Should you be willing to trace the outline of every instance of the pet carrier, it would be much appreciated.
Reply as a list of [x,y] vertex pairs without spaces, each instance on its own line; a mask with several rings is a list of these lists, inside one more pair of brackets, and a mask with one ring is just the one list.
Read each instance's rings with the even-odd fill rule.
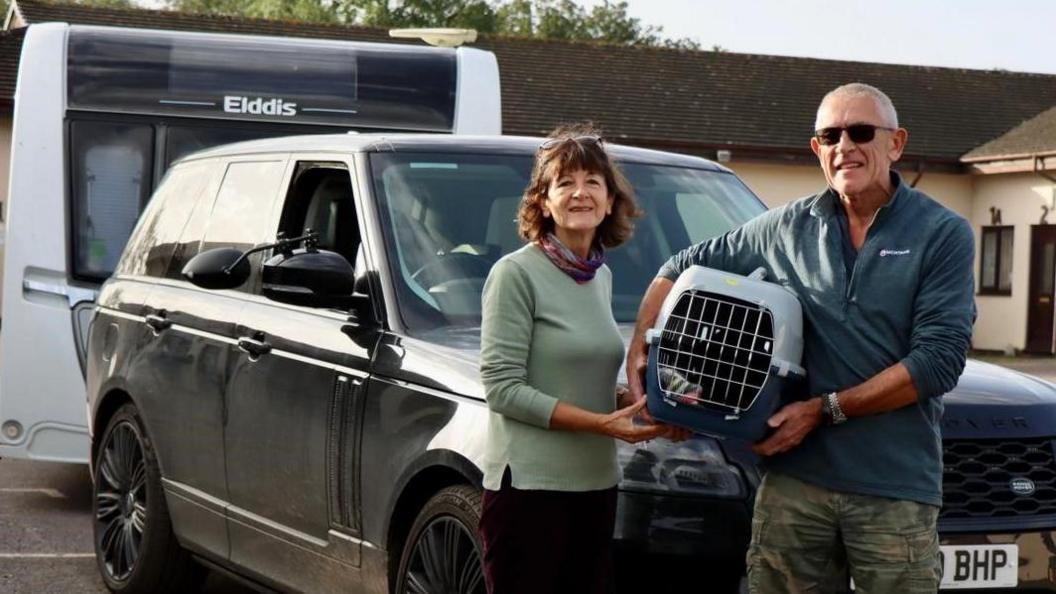
[[779,285],[763,281],[765,270],[761,268],[746,277],[694,265],[681,274],[664,303],[654,328],[648,331],[649,354],[647,375],[648,409],[656,419],[709,435],[757,441],[767,433],[766,420],[781,406],[783,390],[789,382],[802,380],[806,375],[800,364],[802,352],[802,311],[796,296]]

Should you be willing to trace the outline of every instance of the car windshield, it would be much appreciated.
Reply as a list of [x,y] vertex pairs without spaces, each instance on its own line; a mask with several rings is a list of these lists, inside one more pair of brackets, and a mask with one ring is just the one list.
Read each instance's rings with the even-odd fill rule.
[[[515,219],[521,196],[530,176],[533,157],[526,155],[404,153],[370,155],[375,193],[384,230],[388,258],[401,317],[410,333],[423,333],[453,326],[470,327],[480,325],[482,285],[492,265],[503,255],[522,247]],[[620,162],[645,214],[637,223],[633,239],[606,254],[606,261],[613,274],[613,312],[617,322],[634,322],[641,296],[663,263],[674,253],[685,246],[725,233],[766,210],[763,205],[734,174],[683,167]]]

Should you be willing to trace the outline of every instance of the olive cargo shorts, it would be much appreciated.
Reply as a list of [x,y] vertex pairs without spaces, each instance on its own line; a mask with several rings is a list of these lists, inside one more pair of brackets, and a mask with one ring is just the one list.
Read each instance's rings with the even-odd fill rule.
[[768,472],[758,491],[754,511],[751,542],[747,556],[749,590],[752,594],[848,592],[849,579],[853,577],[856,594],[902,594],[935,593],[938,589],[941,568],[936,527],[938,507],[915,502],[837,492],[805,483],[785,475]]

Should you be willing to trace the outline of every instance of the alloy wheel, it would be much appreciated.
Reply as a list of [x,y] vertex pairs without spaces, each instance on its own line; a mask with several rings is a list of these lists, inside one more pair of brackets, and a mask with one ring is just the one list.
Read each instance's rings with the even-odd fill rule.
[[443,516],[434,519],[423,531],[415,544],[405,582],[405,594],[486,594],[485,584],[479,552],[469,531],[461,522],[450,516]]
[[104,444],[96,479],[97,486],[96,499],[97,549],[102,556],[107,571],[114,580],[122,581],[128,578],[134,569],[140,552],[144,529],[147,521],[146,490],[147,479],[146,466],[139,434],[135,427],[129,422],[123,422],[113,428]]

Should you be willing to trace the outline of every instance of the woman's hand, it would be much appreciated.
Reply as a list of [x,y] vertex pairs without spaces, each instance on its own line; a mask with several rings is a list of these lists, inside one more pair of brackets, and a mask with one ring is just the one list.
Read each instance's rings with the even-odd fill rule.
[[[635,443],[660,437],[682,442],[692,436],[691,432],[685,429],[645,419],[647,399],[643,398],[608,414],[602,414],[591,412],[565,402],[558,402],[550,419],[550,428],[597,433],[613,437],[631,443]],[[630,397],[628,396],[616,396],[623,401]],[[635,423],[636,416],[642,423]]]
[[602,416],[599,423],[599,432],[622,440],[629,443],[636,443],[660,437],[667,437],[673,428],[667,425],[654,423],[636,424],[634,420],[646,405],[646,399],[643,398],[631,405]]
[[[617,407],[621,409],[627,407],[632,406],[635,402],[633,394],[626,385],[619,384],[616,388],[616,397]],[[674,442],[679,442],[684,441],[692,437],[693,433],[691,430],[676,426],[670,425],[666,425],[670,431],[663,437]],[[652,416],[648,413],[648,409],[642,408],[636,417],[648,424],[657,424],[665,427],[665,425],[654,420]],[[641,401],[646,401],[646,397],[642,396]]]

